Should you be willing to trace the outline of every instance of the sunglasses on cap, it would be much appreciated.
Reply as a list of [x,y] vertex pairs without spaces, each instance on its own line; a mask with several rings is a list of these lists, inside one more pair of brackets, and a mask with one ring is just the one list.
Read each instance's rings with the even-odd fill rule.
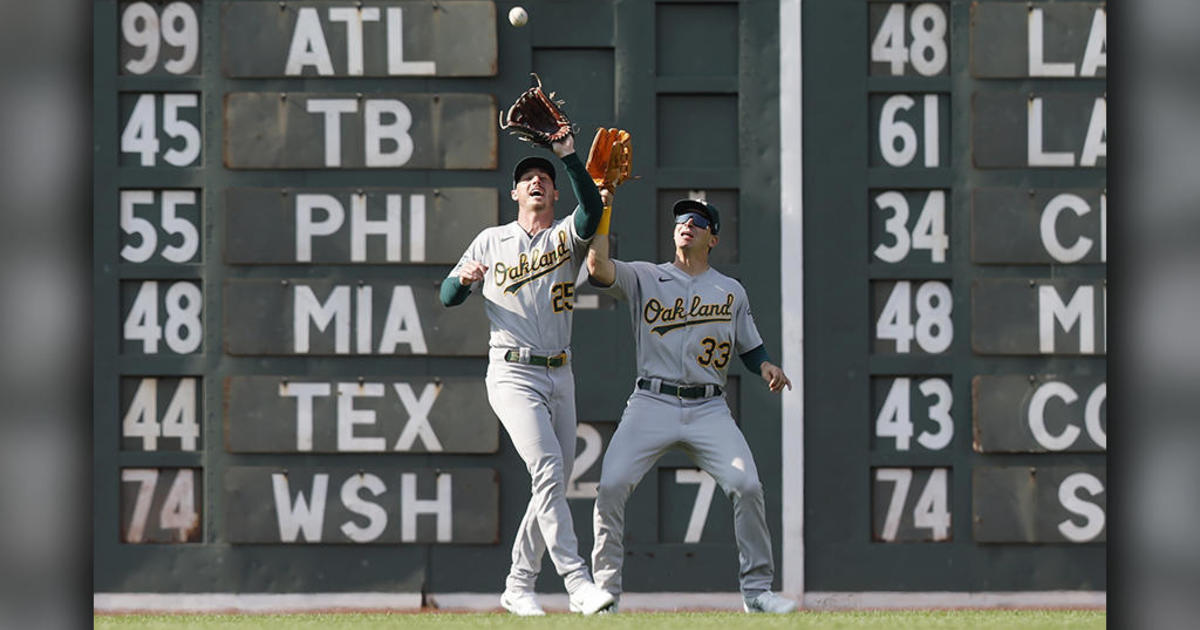
[[690,219],[693,223],[695,227],[702,229],[708,229],[711,225],[711,221],[705,216],[696,212],[686,212],[688,213],[680,214],[675,216],[675,224],[684,224]]

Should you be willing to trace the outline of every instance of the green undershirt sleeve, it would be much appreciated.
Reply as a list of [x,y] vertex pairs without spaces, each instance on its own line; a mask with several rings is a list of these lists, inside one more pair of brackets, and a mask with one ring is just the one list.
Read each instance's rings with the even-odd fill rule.
[[566,167],[573,191],[580,203],[573,215],[576,230],[582,239],[590,239],[595,233],[603,214],[603,203],[598,190],[576,152],[561,158]]
[[740,358],[747,370],[754,374],[760,374],[762,363],[771,361],[764,345],[760,345],[740,355]]
[[471,292],[470,286],[463,286],[458,277],[451,276],[444,279],[441,285],[440,294],[440,298],[443,305],[448,307],[458,305],[464,302],[467,297]]

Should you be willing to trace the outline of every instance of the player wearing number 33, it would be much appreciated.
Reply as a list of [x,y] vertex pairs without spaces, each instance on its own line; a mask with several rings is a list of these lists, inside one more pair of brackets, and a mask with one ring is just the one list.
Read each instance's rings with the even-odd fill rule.
[[447,307],[462,303],[474,287],[481,287],[490,324],[489,359],[486,382],[489,401],[531,476],[531,498],[517,531],[501,606],[518,615],[544,615],[533,594],[544,552],[548,551],[558,574],[563,577],[572,611],[591,614],[612,605],[613,597],[593,584],[587,565],[581,557],[566,496],[566,484],[574,463],[576,440],[575,384],[570,362],[570,341],[575,281],[603,212],[599,193],[575,151],[573,135],[549,146],[561,158],[580,206],[569,216],[556,221],[553,210],[558,196],[555,167],[543,157],[526,157],[514,169],[511,197],[518,205],[517,221],[481,231],[442,284],[441,300]]
[[724,395],[729,360],[736,353],[752,373],[759,373],[773,393],[792,385],[782,370],[770,362],[754,322],[743,285],[708,266],[709,252],[718,243],[720,222],[718,209],[699,200],[683,199],[673,204],[675,259],[670,263],[626,262],[609,259],[607,237],[595,238],[588,259],[589,282],[629,302],[634,325],[638,378],[617,429],[605,453],[594,511],[593,571],[597,585],[616,596],[620,595],[626,499],[648,470],[670,449],[678,447],[714,478],[733,503],[741,590],[746,612],[786,613],[795,610],[796,603],[770,591],[774,569],[761,485],[750,448],[730,414]]

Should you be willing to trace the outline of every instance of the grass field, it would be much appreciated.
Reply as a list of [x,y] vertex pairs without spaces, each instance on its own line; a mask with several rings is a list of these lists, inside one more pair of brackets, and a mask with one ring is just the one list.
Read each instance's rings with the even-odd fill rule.
[[856,612],[803,612],[786,615],[750,615],[732,612],[660,613],[627,613],[605,616],[583,617],[577,615],[555,614],[540,618],[520,618],[500,613],[466,614],[438,613],[408,614],[188,615],[99,615],[94,618],[96,630],[216,630],[317,630],[434,630],[492,628],[674,630],[785,628],[874,630],[943,629],[1000,630],[1088,630],[1106,628],[1105,611],[1051,610],[971,610],[967,611],[878,611]]

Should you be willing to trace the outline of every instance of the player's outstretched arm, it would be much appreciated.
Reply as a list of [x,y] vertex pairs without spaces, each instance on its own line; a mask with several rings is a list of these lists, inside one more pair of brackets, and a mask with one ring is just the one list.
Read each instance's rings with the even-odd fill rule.
[[444,306],[455,306],[464,302],[470,293],[471,284],[482,279],[488,267],[476,261],[469,261],[461,266],[458,275],[451,275],[443,280],[440,292],[440,299]]
[[781,368],[772,363],[764,345],[760,344],[754,348],[738,356],[748,371],[759,373],[772,392],[779,392],[785,385],[791,390],[791,382]]
[[[590,283],[597,286],[611,286],[615,280],[615,267],[609,255],[610,246],[607,229],[603,229],[593,239],[589,247],[587,265]],[[612,192],[604,189],[600,194],[604,206],[611,206]]]
[[575,150],[573,135],[568,135],[563,141],[551,144],[551,149],[564,163],[576,198],[580,203],[573,215],[577,233],[584,239],[590,239],[594,235],[602,217],[604,205],[595,184]]

